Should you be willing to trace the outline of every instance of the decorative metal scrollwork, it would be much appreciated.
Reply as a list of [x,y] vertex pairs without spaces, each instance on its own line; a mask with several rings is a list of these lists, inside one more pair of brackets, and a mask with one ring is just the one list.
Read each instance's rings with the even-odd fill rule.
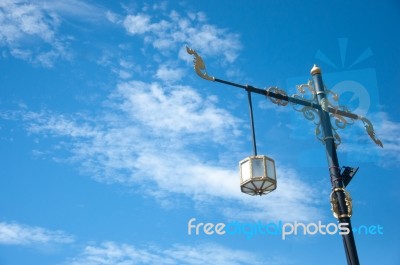
[[[352,216],[352,200],[349,192],[348,192],[343,188],[336,188],[331,192],[330,197],[331,209],[335,218],[339,218],[350,217]],[[345,196],[345,201],[347,210],[347,214],[344,214],[340,213],[338,204],[338,200],[336,194],[334,194],[338,191],[343,191],[343,192]]]
[[[315,134],[317,139],[324,143],[323,133],[321,129],[321,122],[319,114],[317,109],[316,109],[311,106],[302,106],[292,102],[291,101],[293,109],[304,114],[302,115],[307,119],[314,122],[316,126],[315,130]],[[305,84],[298,85],[296,86],[298,93],[291,96],[294,98],[297,98],[308,102],[311,104],[318,104],[316,96],[316,92],[311,79]],[[305,94],[309,91],[310,95]]]
[[[348,125],[354,123],[353,119],[347,118],[342,116],[337,113],[339,111],[345,112],[349,112],[347,108],[343,106],[339,106],[331,102],[337,103],[339,100],[339,96],[334,92],[330,90],[325,87],[324,91],[326,96],[325,98],[321,100],[320,105],[322,110],[330,113],[330,117],[333,119],[332,126],[333,136],[335,143],[336,148],[341,144],[341,140],[340,136],[337,131],[339,129],[344,129]],[[297,86],[298,93],[291,96],[297,98],[308,101],[311,104],[319,104],[316,95],[316,91],[312,80],[308,80],[307,84],[302,84]],[[296,104],[293,104],[293,108],[297,111],[302,112],[305,117],[310,120],[314,120],[316,115],[319,117],[317,110],[307,106],[305,107],[298,108]],[[316,126],[315,132],[317,139],[324,143],[325,138],[322,134],[321,129],[321,124],[318,118],[318,122],[314,122]],[[315,115],[310,115],[310,110],[314,111]],[[311,96],[306,96],[307,91],[311,93]]]
[[325,107],[327,109],[331,108],[335,110],[334,111],[330,113],[330,117],[335,121],[332,124],[333,136],[335,140],[335,144],[336,148],[341,144],[341,139],[337,131],[339,129],[343,129],[348,125],[352,124],[355,122],[351,119],[347,119],[344,117],[338,114],[337,113],[338,110],[346,112],[349,112],[347,108],[344,106],[335,105],[328,99],[330,95],[332,99],[336,103],[338,103],[339,99],[339,95],[334,92],[330,90],[325,87],[326,98],[325,99],[326,101],[324,102],[325,106],[323,106],[322,101],[321,103],[321,107],[326,111],[328,111],[323,108]]
[[299,108],[296,107],[299,105],[293,104],[293,109],[304,114],[302,115],[307,119],[311,121],[316,125],[315,132],[316,138],[322,142],[323,144],[324,142],[323,134],[321,128],[321,122],[319,114],[317,110],[312,107],[306,106],[302,106]]
[[346,126],[354,123],[354,119],[347,119],[344,117],[338,114],[337,113],[338,110],[350,113],[347,108],[348,107],[336,105],[331,103],[330,99],[329,101],[329,96],[331,96],[333,100],[337,104],[339,100],[339,95],[334,92],[330,90],[325,87],[326,99],[326,107],[334,109],[334,111],[330,113],[330,117],[335,119],[333,120],[335,120],[334,124],[332,124],[335,130],[340,129],[344,129]]
[[186,49],[187,53],[194,56],[194,61],[193,59],[194,64],[194,68],[196,72],[201,78],[211,81],[215,81],[215,78],[211,76],[208,75],[206,69],[205,64],[202,58],[198,55],[196,51],[186,46]]
[[[295,98],[300,98],[307,101],[311,103],[317,103],[316,92],[312,80],[310,80],[306,83],[308,84],[301,84],[296,86],[297,90],[300,94],[297,94],[291,95]],[[311,94],[311,99],[310,97],[306,97],[306,92],[310,92]]]
[[[286,91],[283,90],[276,87],[271,87],[267,89],[268,92],[272,92],[276,94],[281,94],[279,95],[287,96],[287,95]],[[289,101],[280,99],[269,97],[272,103],[282,106],[284,106],[288,105]]]
[[[344,117],[343,115],[339,115],[338,113],[339,109],[342,112],[349,113],[350,115],[350,111],[344,106],[336,106],[327,100],[327,106],[333,109],[333,111],[330,111],[330,117],[334,118],[334,123],[332,124],[332,128],[334,132],[334,136],[336,140],[339,140],[340,138],[336,131],[339,129],[343,129],[348,125],[350,125],[354,123],[354,119]],[[366,131],[370,137],[378,146],[383,147],[383,145],[381,141],[376,137],[372,123],[366,118],[364,117],[357,116],[357,119],[362,121],[365,127]],[[333,100],[337,102],[338,102],[339,98],[339,96],[335,93],[330,90],[326,89],[325,90],[327,94],[328,95],[332,95]]]

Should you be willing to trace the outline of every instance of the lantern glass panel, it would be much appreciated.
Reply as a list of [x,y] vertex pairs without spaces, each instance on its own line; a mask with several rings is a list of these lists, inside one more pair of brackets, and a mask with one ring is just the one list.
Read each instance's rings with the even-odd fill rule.
[[265,187],[267,191],[274,190],[276,186],[275,183],[269,182],[265,184],[264,187],[264,189]]
[[275,167],[274,162],[270,160],[266,160],[267,168],[267,174],[269,178],[276,179],[275,172]]
[[261,188],[263,185],[264,181],[258,180],[260,181],[253,181],[254,185],[258,188],[256,189],[261,189]]
[[244,161],[241,165],[241,173],[242,181],[246,181],[246,180],[250,179],[251,175],[250,177],[250,160],[246,160],[248,161]]
[[256,159],[252,159],[252,177],[264,177],[265,175],[264,171],[265,169],[264,159],[262,158],[254,158]]
[[251,182],[249,182],[243,185],[243,187],[244,187],[246,192],[249,192],[254,190],[254,187]]

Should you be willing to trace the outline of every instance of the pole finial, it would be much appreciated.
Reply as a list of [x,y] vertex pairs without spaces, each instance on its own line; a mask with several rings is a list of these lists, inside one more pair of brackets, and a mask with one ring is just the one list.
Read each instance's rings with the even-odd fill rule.
[[321,74],[321,70],[315,63],[314,65],[310,72],[312,74],[310,75]]

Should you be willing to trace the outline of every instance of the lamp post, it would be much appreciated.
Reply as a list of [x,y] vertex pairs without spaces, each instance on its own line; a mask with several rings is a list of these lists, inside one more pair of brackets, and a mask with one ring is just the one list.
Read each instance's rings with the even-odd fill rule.
[[[383,147],[382,142],[376,137],[372,123],[366,118],[350,112],[343,106],[336,106],[329,101],[328,95],[332,96],[334,101],[338,101],[338,95],[331,91],[325,88],[320,68],[315,65],[311,70],[312,79],[306,84],[297,85],[298,94],[290,96],[283,90],[276,87],[271,87],[267,89],[261,89],[247,85],[243,85],[220,79],[208,75],[204,62],[195,50],[186,47],[187,52],[194,57],[194,68],[196,72],[200,77],[209,81],[217,82],[247,90],[249,103],[254,155],[244,159],[239,163],[240,171],[241,191],[250,195],[264,195],[276,189],[277,183],[275,169],[275,161],[268,157],[257,155],[252,106],[251,97],[251,93],[256,93],[266,96],[274,103],[281,106],[287,106],[290,102],[296,111],[302,112],[305,118],[309,120],[314,120],[316,137],[324,144],[325,148],[332,188],[330,199],[333,214],[338,220],[342,227],[348,228],[349,233],[342,235],[348,265],[359,265],[359,261],[351,224],[352,206],[352,201],[350,195],[345,189],[359,168],[343,167],[342,172],[340,167],[336,151],[337,146],[342,142],[336,130],[345,128],[347,124],[351,124],[356,120],[363,122],[367,133],[370,137],[378,146]],[[308,92],[311,92],[311,98],[304,95]],[[334,119],[334,124],[331,123],[331,118]]]

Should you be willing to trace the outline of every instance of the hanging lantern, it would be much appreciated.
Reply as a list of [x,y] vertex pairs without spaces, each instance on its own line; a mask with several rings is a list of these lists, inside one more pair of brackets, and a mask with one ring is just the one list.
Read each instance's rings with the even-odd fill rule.
[[276,189],[277,186],[275,164],[274,160],[266,156],[262,155],[255,156],[251,156],[244,159],[239,163],[240,171],[241,192],[251,195],[264,195]]

